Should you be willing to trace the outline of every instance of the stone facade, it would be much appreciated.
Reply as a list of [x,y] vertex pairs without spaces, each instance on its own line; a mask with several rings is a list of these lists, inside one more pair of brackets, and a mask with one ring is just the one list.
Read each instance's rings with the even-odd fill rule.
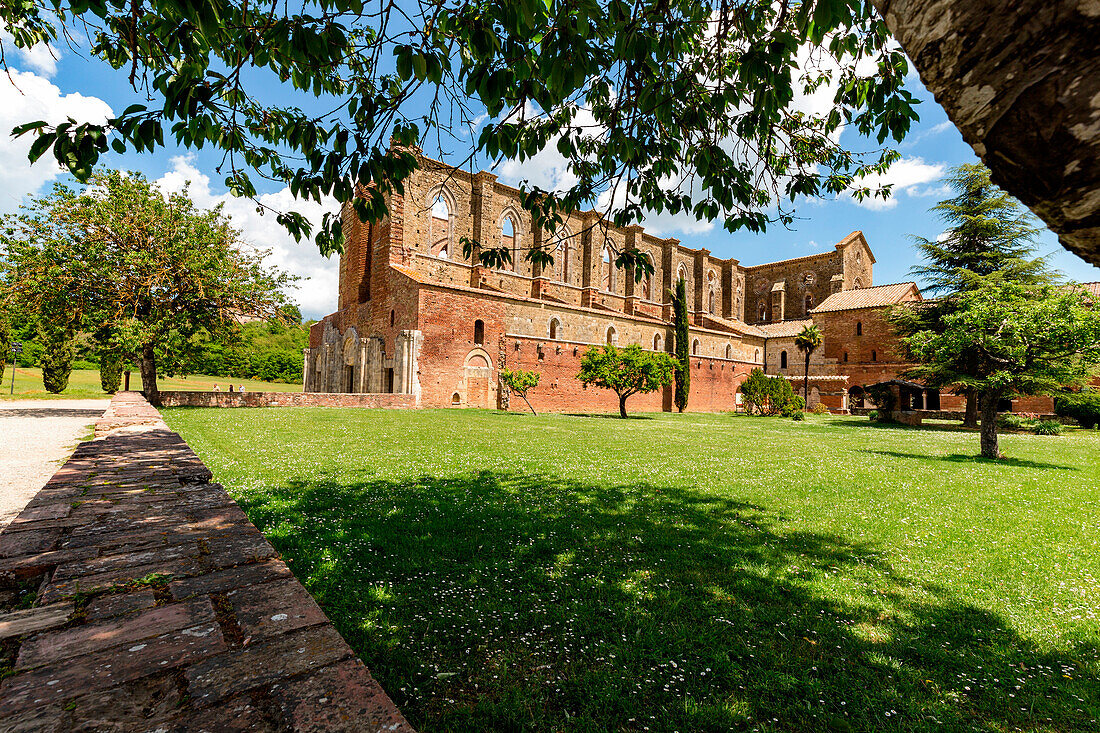
[[[614,395],[583,389],[575,378],[584,350],[608,342],[673,352],[670,293],[679,277],[686,281],[691,322],[692,385],[688,410],[727,411],[739,406],[737,388],[754,368],[793,377],[803,375],[804,361],[792,342],[798,328],[813,320],[826,332],[826,344],[811,359],[811,375],[825,379],[811,390],[811,403],[819,399],[834,410],[846,410],[847,383],[859,384],[879,367],[847,374],[830,331],[835,313],[819,319],[819,307],[838,295],[872,287],[874,256],[861,232],[853,232],[825,253],[752,267],[646,233],[641,226],[615,227],[592,211],[570,213],[555,233],[535,228],[521,205],[520,192],[485,172],[473,174],[421,157],[419,170],[388,200],[390,215],[378,223],[362,224],[348,208],[344,212],[346,244],[340,263],[339,309],[314,326],[305,358],[306,392],[404,394],[420,405],[522,408],[498,386],[501,368],[535,369],[543,379],[529,397],[538,410],[614,410],[617,405]],[[502,269],[490,269],[463,255],[463,241],[511,247],[514,263]],[[632,272],[615,269],[613,259],[624,248],[637,248],[650,256],[654,273],[637,283]],[[635,410],[672,410],[672,388],[631,399]],[[544,269],[523,257],[533,242],[554,254],[554,264]],[[874,337],[884,341],[876,352],[888,354],[891,336],[876,328]],[[789,358],[785,367],[779,361],[784,350]]]

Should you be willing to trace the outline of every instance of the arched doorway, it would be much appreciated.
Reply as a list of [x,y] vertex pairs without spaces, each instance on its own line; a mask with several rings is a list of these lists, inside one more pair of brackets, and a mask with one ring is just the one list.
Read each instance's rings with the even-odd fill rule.
[[471,407],[486,408],[490,407],[489,392],[492,376],[492,363],[489,354],[482,349],[473,349],[466,357],[464,368],[464,376],[466,396],[466,404]]

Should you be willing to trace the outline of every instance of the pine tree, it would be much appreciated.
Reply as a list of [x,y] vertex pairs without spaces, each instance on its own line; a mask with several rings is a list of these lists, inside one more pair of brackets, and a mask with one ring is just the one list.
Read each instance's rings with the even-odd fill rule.
[[690,388],[689,329],[686,292],[686,283],[682,277],[677,282],[675,293],[671,295],[673,313],[676,366],[674,396],[674,402],[678,411],[682,413],[687,405]]
[[[955,197],[941,201],[932,209],[948,227],[935,241],[915,235],[911,237],[924,258],[924,264],[913,267],[911,272],[925,281],[927,290],[942,297],[919,306],[899,308],[891,318],[895,330],[903,339],[918,332],[942,329],[943,319],[957,309],[957,295],[979,288],[985,278],[995,275],[1007,281],[1033,286],[1050,279],[1044,258],[1033,258],[1033,244],[1040,230],[1028,210],[991,182],[989,170],[983,164],[963,164],[952,169],[945,181],[955,193]],[[932,388],[956,388],[956,393],[967,396],[964,426],[977,427],[979,406],[977,392],[951,383],[952,373],[944,372],[941,379],[924,371],[925,384]],[[955,373],[968,371],[965,362],[974,358],[973,354],[958,354]]]
[[67,324],[55,324],[43,320],[40,325],[40,331],[43,349],[41,360],[43,385],[48,392],[55,394],[61,393],[67,388],[75,353],[74,348],[75,337],[72,328]]

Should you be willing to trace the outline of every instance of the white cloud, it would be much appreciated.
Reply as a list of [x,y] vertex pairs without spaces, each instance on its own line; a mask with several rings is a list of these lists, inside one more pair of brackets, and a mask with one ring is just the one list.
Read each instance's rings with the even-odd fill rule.
[[0,41],[6,54],[12,62],[11,55],[14,51],[14,60],[16,65],[32,71],[46,77],[53,77],[57,72],[57,63],[60,58],[60,53],[52,45],[44,43],[38,44],[28,49],[16,47],[13,36],[0,25]]
[[15,139],[10,134],[12,129],[21,123],[43,120],[55,125],[71,117],[80,122],[104,123],[113,113],[109,105],[102,100],[77,93],[63,94],[59,88],[42,76],[28,71],[13,71],[8,74],[0,74],[0,193],[0,214],[15,211],[25,196],[39,193],[43,187],[60,177],[64,173],[50,154],[31,165],[26,157],[35,137],[31,133]]
[[888,184],[893,186],[890,198],[870,197],[860,202],[852,198],[853,203],[864,208],[877,211],[887,210],[896,207],[898,197],[903,193],[910,196],[934,195],[935,189],[929,192],[919,186],[941,179],[946,169],[946,165],[941,163],[928,164],[920,157],[901,158],[893,164],[885,174],[873,174],[861,179],[860,184],[873,190]]
[[[318,318],[336,310],[338,295],[338,257],[324,258],[311,241],[296,242],[277,221],[274,213],[259,214],[252,199],[232,197],[227,191],[212,189],[210,177],[195,167],[193,155],[172,157],[170,169],[157,182],[165,191],[179,191],[190,181],[189,194],[195,203],[204,208],[210,208],[220,203],[224,205],[224,212],[241,232],[246,241],[259,248],[272,250],[267,262],[293,274],[310,279],[301,281],[297,289],[288,292],[297,303],[306,317]],[[276,192],[257,196],[259,202],[277,211],[295,210],[307,217],[314,224],[314,231],[320,226],[324,212],[338,210],[338,205],[334,200],[323,205],[293,198],[287,187]]]

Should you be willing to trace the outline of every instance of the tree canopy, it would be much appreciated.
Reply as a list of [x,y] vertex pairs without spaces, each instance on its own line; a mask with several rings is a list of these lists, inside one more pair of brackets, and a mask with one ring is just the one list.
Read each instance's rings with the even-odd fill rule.
[[296,279],[262,263],[267,252],[247,246],[219,209],[199,211],[185,193],[165,193],[137,173],[99,172],[92,177],[93,186],[79,193],[61,184],[6,220],[1,242],[4,252],[0,298],[38,312],[42,328],[91,331],[109,350],[139,358],[147,397],[157,401],[157,362],[180,360],[204,336],[222,334],[244,318],[284,318],[285,297],[280,290]]
[[[224,155],[225,184],[234,195],[254,197],[262,180],[285,183],[298,198],[350,202],[364,221],[385,215],[385,193],[399,191],[418,162],[410,146],[463,151],[468,158],[525,160],[551,147],[565,157],[574,183],[559,192],[524,184],[525,206],[547,231],[557,231],[561,213],[602,203],[616,226],[638,222],[645,211],[690,212],[699,218],[724,220],[726,229],[760,231],[773,222],[789,223],[796,198],[854,190],[859,197],[876,193],[860,182],[862,175],[881,172],[899,156],[882,144],[901,140],[916,117],[916,101],[904,87],[908,64],[870,0],[721,0],[530,0],[397,3],[356,0],[316,0],[303,6],[230,0],[195,3],[176,0],[46,0],[0,4],[0,19],[19,48],[78,35],[88,39],[88,52],[121,72],[144,98],[101,125],[69,121],[56,125],[30,118],[14,132],[34,135],[31,160],[50,154],[82,181],[106,151],[155,151],[169,139],[186,148],[213,148]],[[297,237],[312,235],[325,254],[341,248],[343,236],[337,211],[330,212],[317,232],[295,211],[278,211],[279,220]],[[644,255],[623,249],[615,260],[641,277],[653,267]],[[489,265],[512,257],[504,248],[481,242],[480,258]],[[525,256],[549,264],[553,242]],[[469,136],[484,114],[489,122]]]
[[647,351],[635,344],[621,348],[609,345],[588,349],[582,357],[580,371],[577,376],[585,388],[592,386],[613,390],[619,397],[620,417],[627,418],[625,405],[627,398],[635,394],[652,392],[671,383],[676,367],[676,361],[667,353]]
[[[911,372],[917,377],[927,374],[931,379],[948,379],[981,396],[981,455],[991,458],[1000,458],[997,439],[997,406],[1000,398],[1021,395],[1054,394],[1084,382],[1100,364],[1100,311],[1076,288],[1056,288],[1050,285],[1028,285],[995,275],[979,280],[974,288],[956,296],[955,307],[942,315],[942,325],[936,329],[922,330],[902,339],[906,350],[921,362]],[[960,360],[958,354],[966,354],[968,358]]]
[[[984,279],[991,276],[1027,284],[1037,284],[1052,279],[1044,259],[1034,257],[1034,242],[1038,232],[1034,217],[1015,200],[991,182],[989,170],[983,164],[965,164],[952,169],[945,180],[954,193],[953,197],[940,202],[931,209],[948,228],[936,238],[912,237],[924,260],[913,268],[912,273],[925,281],[928,290],[939,295],[935,300],[900,306],[889,312],[888,318],[898,336],[907,337],[922,332],[934,332],[945,327],[945,316],[962,307],[956,295],[982,286]],[[969,364],[977,357],[970,351],[955,352],[952,366],[941,361],[939,369],[922,368],[905,372],[904,376],[921,379],[931,388],[953,390],[966,396],[965,426],[977,427],[978,394],[955,380],[956,374],[974,370]],[[904,338],[901,348],[906,359],[919,360],[914,353],[905,354]]]

